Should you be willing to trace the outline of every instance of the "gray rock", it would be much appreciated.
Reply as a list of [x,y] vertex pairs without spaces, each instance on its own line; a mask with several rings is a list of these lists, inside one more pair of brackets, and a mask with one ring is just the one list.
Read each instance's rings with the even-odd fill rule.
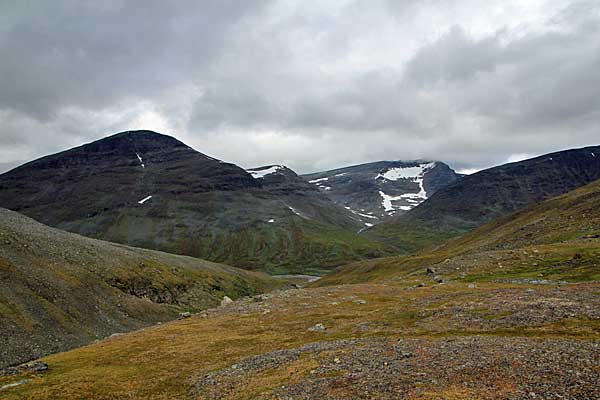
[[36,361],[23,365],[22,368],[24,371],[39,372],[43,372],[48,370],[49,368],[48,364],[44,362],[39,361]]
[[0,390],[8,389],[11,388],[19,386],[27,383],[30,382],[30,379],[26,379],[17,382],[1,386],[0,385]]
[[319,323],[309,328],[308,331],[315,332],[321,332],[326,330],[327,328],[321,323]]
[[179,314],[179,318],[177,319],[186,319],[191,317],[193,315],[189,312],[183,312]]
[[224,296],[221,302],[221,306],[224,306],[233,303],[233,301],[230,297],[226,296]]

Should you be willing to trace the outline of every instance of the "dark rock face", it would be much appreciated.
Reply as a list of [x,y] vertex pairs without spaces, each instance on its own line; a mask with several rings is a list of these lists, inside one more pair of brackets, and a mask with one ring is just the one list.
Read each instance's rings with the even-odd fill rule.
[[[289,169],[257,179],[238,166],[216,160],[192,149],[174,138],[149,131],[134,131],[120,133],[92,143],[33,161],[0,176],[0,206],[22,213],[48,225],[92,237],[147,248],[188,255],[248,268],[267,268],[273,265],[292,265],[293,259],[301,272],[304,264],[316,265],[331,258],[322,254],[326,252],[336,257],[340,254],[321,243],[318,251],[313,248],[311,257],[297,264],[298,252],[308,251],[310,241],[317,240],[301,232],[310,223],[314,232],[323,231],[321,224],[338,229],[350,229],[354,234],[361,224]],[[377,256],[383,253],[363,249],[356,254],[349,243],[346,247],[354,260],[364,255]],[[278,250],[272,255],[265,251],[267,244],[277,242]],[[336,258],[335,264],[346,261]]]
[[401,214],[415,207],[438,190],[461,177],[443,162],[425,161],[418,161],[383,161],[305,175],[303,177],[318,188],[334,201],[350,210],[365,223],[376,224],[390,216]]

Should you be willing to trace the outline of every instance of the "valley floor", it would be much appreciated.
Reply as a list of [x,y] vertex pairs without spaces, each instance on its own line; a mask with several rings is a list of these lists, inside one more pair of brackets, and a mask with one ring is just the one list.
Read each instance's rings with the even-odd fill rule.
[[473,283],[455,281],[447,284],[432,283],[422,286],[367,284],[288,290],[248,298],[177,321],[106,340],[82,348],[42,359],[50,366],[46,372],[0,377],[0,387],[17,383],[21,384],[0,390],[2,399],[409,399],[600,399],[600,283],[547,284]]

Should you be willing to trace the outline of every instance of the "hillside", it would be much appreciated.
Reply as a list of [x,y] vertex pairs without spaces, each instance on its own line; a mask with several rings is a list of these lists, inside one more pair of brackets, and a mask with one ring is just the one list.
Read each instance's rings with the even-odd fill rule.
[[180,312],[191,311],[195,312],[219,304],[224,296],[235,298],[262,292],[280,284],[264,275],[188,257],[135,248],[92,239],[48,227],[15,212],[0,208],[0,368],[51,353],[83,345],[115,333],[122,333],[176,318]]
[[455,181],[460,176],[444,163],[437,161],[383,161],[346,167],[328,171],[302,175],[305,179],[318,188],[333,201],[351,211],[368,226],[374,225],[393,215],[399,215],[415,207],[443,187]]
[[391,244],[406,252],[412,252],[433,244],[437,244],[497,218],[525,207],[568,192],[600,178],[600,146],[577,149],[557,152],[519,162],[507,164],[485,170],[466,176],[439,190],[427,200],[411,211],[388,220],[365,233],[370,238]]
[[[372,281],[404,280],[419,281],[434,279],[434,274],[441,279],[473,280],[475,275],[479,280],[500,280],[525,279],[559,281],[600,281],[600,188],[600,179],[589,185],[497,219],[457,238],[453,239],[434,249],[422,251],[412,256],[394,257],[354,264],[322,279],[317,285]],[[434,272],[427,275],[423,272],[428,267]]]
[[431,252],[409,257],[395,257],[358,263],[317,281],[311,288],[286,290],[239,300],[188,319],[102,341],[85,347],[43,358],[49,370],[40,372],[28,370],[0,377],[0,390],[6,399],[200,399],[413,399],[594,399],[598,398],[600,321],[600,208],[600,180],[587,186],[490,223]]
[[0,206],[19,212],[51,226],[87,236],[134,246],[192,256],[246,268],[279,273],[294,272],[320,273],[346,262],[391,254],[386,246],[355,234],[364,225],[349,212],[333,203],[317,190],[307,190],[308,185],[286,168],[286,175],[277,172],[268,176],[256,177],[235,165],[216,160],[192,149],[174,138],[149,131],[134,131],[120,133],[98,141],[30,162],[0,176]]

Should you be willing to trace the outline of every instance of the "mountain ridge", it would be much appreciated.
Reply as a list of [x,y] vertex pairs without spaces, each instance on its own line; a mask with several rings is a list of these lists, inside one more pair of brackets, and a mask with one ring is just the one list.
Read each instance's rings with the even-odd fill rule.
[[[390,254],[392,250],[385,245],[354,235],[362,225],[349,214],[317,191],[312,190],[292,171],[285,175],[286,181],[274,182],[272,178],[258,179],[236,165],[220,161],[196,151],[174,138],[149,131],[128,131],[33,161],[0,176],[0,206],[22,213],[51,226],[92,237],[135,246],[193,256],[249,269],[259,269],[279,273],[319,273],[348,261]],[[299,188],[307,188],[304,194]]]

